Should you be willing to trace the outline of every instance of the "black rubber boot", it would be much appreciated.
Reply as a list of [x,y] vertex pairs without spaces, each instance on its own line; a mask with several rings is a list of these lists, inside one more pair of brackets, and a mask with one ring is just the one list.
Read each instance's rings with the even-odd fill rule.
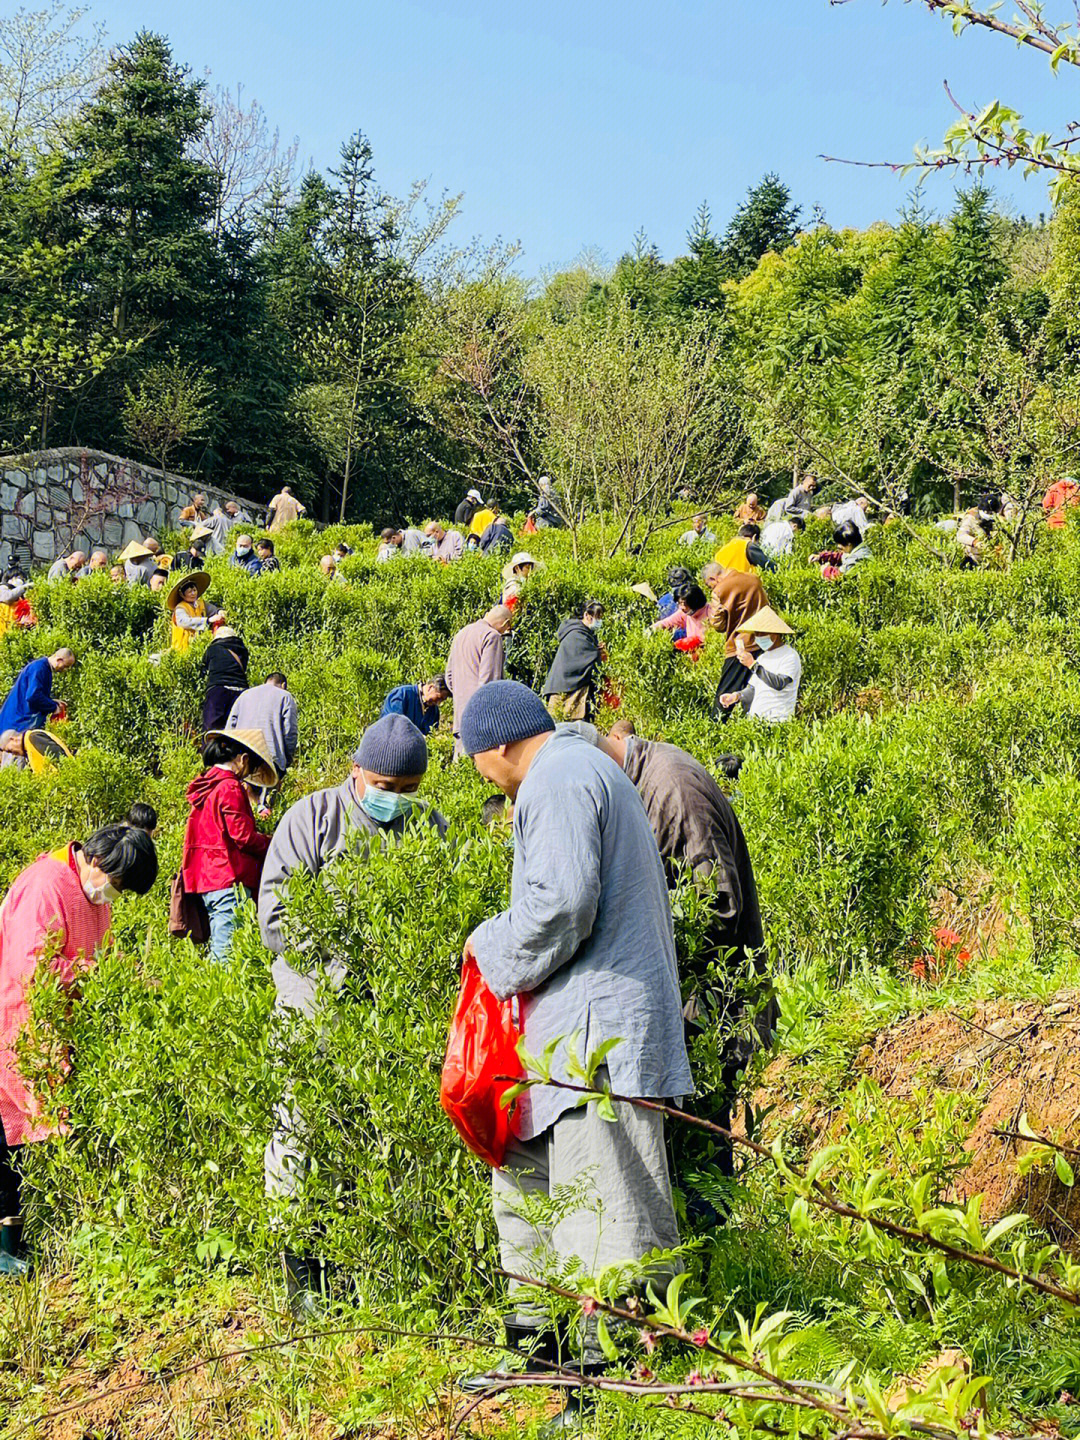
[[566,1362],[560,1359],[559,1335],[555,1329],[521,1325],[508,1321],[504,1323],[506,1344],[513,1354],[504,1355],[493,1370],[463,1377],[458,1382],[458,1387],[466,1393],[475,1394],[494,1388],[508,1375],[516,1375],[531,1369],[542,1374],[549,1366]]
[[22,1222],[16,1218],[0,1222],[0,1276],[25,1277],[32,1272],[32,1263],[27,1249],[22,1240]]
[[324,1318],[327,1306],[326,1277],[323,1262],[318,1258],[283,1252],[282,1259],[286,1285],[288,1309],[297,1323],[306,1324],[315,1323]]
[[[566,1402],[562,1410],[541,1426],[537,1432],[538,1440],[554,1440],[563,1435],[585,1431],[594,1410],[597,1392],[593,1386],[583,1385],[567,1392]],[[584,1376],[598,1377],[604,1374],[607,1367],[603,1362],[573,1366]]]

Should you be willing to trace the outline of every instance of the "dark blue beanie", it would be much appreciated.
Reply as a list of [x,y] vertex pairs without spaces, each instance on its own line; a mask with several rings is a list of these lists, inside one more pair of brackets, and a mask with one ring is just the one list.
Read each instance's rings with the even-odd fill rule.
[[515,681],[501,680],[482,685],[470,698],[461,717],[460,736],[463,749],[470,756],[504,745],[512,744],[555,729],[555,724],[540,697],[526,686]]
[[428,766],[428,750],[425,738],[419,729],[404,715],[392,714],[382,717],[366,730],[352,761],[372,774],[395,778],[422,775]]

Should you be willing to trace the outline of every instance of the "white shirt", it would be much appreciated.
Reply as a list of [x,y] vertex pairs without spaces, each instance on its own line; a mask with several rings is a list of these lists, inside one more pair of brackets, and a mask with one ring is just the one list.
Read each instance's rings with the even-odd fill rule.
[[760,546],[766,553],[774,558],[791,554],[793,549],[794,529],[786,519],[780,519],[765,525],[760,536]]
[[700,542],[715,543],[717,538],[714,533],[707,529],[700,533],[693,529],[691,529],[682,534],[679,539],[679,544],[685,546],[695,545]]
[[749,684],[753,693],[747,714],[752,718],[758,718],[773,723],[785,721],[791,718],[795,711],[802,671],[802,660],[791,644],[785,644],[760,654],[757,665],[774,675],[789,676],[792,683],[779,690],[772,689],[756,672],[751,674]]

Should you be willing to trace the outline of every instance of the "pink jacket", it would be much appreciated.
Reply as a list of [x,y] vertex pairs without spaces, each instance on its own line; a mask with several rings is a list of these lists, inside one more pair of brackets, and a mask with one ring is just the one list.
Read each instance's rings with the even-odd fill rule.
[[19,1071],[16,1050],[17,1039],[29,1017],[29,990],[40,958],[52,936],[60,944],[51,967],[66,988],[72,985],[78,972],[80,957],[91,963],[111,924],[110,906],[90,904],[83,892],[71,846],[62,859],[59,852],[45,853],[17,876],[0,908],[0,1118],[8,1145],[41,1141],[52,1133],[51,1127],[37,1120],[38,1107],[27,1083]]
[[454,637],[445,671],[448,685],[453,697],[453,732],[456,738],[460,735],[461,717],[470,698],[483,684],[504,678],[504,640],[502,634],[482,619],[463,628]]
[[687,639],[698,639],[703,640],[705,636],[708,607],[706,606],[691,614],[687,614],[677,608],[672,614],[656,624],[654,628],[670,630],[685,629]]

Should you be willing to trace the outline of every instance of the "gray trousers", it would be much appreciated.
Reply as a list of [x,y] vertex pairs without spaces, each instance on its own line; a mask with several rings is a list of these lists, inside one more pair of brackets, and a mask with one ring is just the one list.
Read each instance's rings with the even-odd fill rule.
[[[594,1104],[564,1113],[536,1139],[510,1142],[502,1169],[493,1171],[493,1201],[503,1269],[536,1278],[576,1257],[584,1274],[594,1274],[609,1265],[639,1261],[654,1249],[671,1250],[680,1244],[673,1204],[665,1144],[663,1115],[623,1103],[615,1105],[617,1124],[601,1119]],[[574,1202],[547,1221],[523,1213],[523,1196],[556,1197],[562,1186],[575,1189]],[[526,1294],[540,1299],[543,1293],[510,1281],[510,1292],[519,1296],[516,1324],[537,1324],[546,1311],[524,1302]],[[653,1278],[661,1287],[681,1265],[669,1266]]]

